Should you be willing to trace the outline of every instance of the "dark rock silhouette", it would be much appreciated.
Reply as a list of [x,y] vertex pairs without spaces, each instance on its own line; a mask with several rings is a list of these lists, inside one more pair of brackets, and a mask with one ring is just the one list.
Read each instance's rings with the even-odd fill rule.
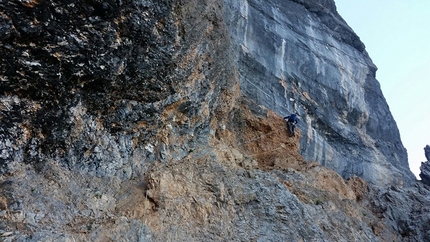
[[427,147],[424,147],[425,156],[428,162],[429,160],[430,162],[430,146],[428,145],[425,146]]
[[419,175],[423,183],[424,183],[430,186],[430,146],[428,145],[427,144],[424,148],[425,156],[427,160],[427,161],[421,163],[420,169],[420,173]]

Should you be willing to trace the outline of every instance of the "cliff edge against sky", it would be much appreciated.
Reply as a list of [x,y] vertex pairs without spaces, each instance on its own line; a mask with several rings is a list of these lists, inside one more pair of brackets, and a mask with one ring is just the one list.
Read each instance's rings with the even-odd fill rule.
[[301,117],[299,126],[303,133],[300,152],[306,159],[315,161],[334,170],[346,178],[357,175],[372,183],[380,185],[409,183],[415,179],[408,166],[407,153],[401,142],[399,132],[375,77],[376,69],[359,38],[337,13],[333,1],[266,1],[251,0],[245,1],[225,2],[227,21],[232,38],[238,65],[240,85],[244,96],[285,116],[297,111]]
[[[297,1],[145,0],[106,1],[94,0],[15,0],[0,2],[0,188],[0,236],[5,241],[321,241],[424,241],[430,239],[428,210],[430,193],[427,185],[416,181],[408,166],[406,152],[401,142],[397,128],[375,78],[376,69],[359,39],[337,13],[332,0]],[[283,117],[293,112],[301,115],[297,137],[289,137]]]

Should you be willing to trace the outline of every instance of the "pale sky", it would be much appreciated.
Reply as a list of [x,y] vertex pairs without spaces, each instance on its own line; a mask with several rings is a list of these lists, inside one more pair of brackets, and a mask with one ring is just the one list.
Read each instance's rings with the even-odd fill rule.
[[426,161],[423,148],[430,143],[430,0],[416,0],[412,1],[402,0],[335,0],[338,12],[359,37],[364,44],[369,55],[378,68],[376,79],[381,83],[381,88],[400,131],[402,142],[408,152],[409,163],[411,171],[420,179],[419,175],[421,162]]

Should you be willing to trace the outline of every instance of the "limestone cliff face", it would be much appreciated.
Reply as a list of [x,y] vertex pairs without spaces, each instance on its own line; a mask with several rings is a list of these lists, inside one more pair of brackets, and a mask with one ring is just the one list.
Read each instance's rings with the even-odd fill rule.
[[42,168],[47,158],[57,160],[70,168],[99,176],[117,176],[130,179],[137,170],[144,169],[145,163],[157,160],[180,160],[199,143],[206,144],[211,125],[217,125],[216,120],[229,110],[221,100],[224,95],[234,92],[234,72],[230,60],[226,28],[222,26],[223,14],[215,1],[197,7],[191,3],[168,1],[157,3],[149,1],[53,1],[18,1],[2,3],[3,30],[1,49],[2,80],[0,89],[2,93],[2,111],[7,113],[1,120],[3,148],[1,173],[9,172],[18,163],[29,163]]
[[[5,241],[390,241],[430,241],[428,212],[430,192],[425,184],[415,182],[407,166],[407,160],[394,122],[374,77],[376,69],[358,38],[337,14],[333,1],[124,0],[120,1],[80,0],[22,0],[0,1],[0,218],[0,238]],[[297,138],[290,138],[282,116],[297,109],[301,117]],[[412,186],[394,186],[403,182]]]
[[333,1],[275,1],[246,0],[242,1],[225,1],[226,15],[238,65],[240,84],[242,92],[246,97],[285,116],[297,111],[300,116],[299,128],[302,132],[300,153],[307,159],[315,161],[338,172],[345,178],[358,175],[372,183],[380,185],[409,183],[416,179],[409,169],[406,151],[401,142],[397,127],[375,77],[376,68],[369,57],[362,42],[338,14]]

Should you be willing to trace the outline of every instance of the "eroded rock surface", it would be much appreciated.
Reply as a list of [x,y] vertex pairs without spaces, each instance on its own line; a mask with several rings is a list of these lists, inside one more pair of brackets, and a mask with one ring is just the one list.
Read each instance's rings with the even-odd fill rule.
[[1,47],[1,74],[2,105],[1,134],[3,145],[1,173],[11,172],[16,163],[32,163],[40,169],[48,159],[58,160],[69,167],[99,176],[122,176],[129,179],[134,171],[141,172],[144,163],[156,160],[181,159],[200,142],[205,143],[211,128],[231,107],[220,100],[225,96],[234,96],[234,72],[228,47],[228,36],[222,20],[223,14],[217,1],[209,1],[195,6],[197,2],[161,1],[29,1],[2,2],[2,14],[14,24],[1,29],[5,31]]
[[[270,1],[172,0],[74,1],[0,0],[0,210],[0,237],[5,241],[429,241],[429,191],[427,185],[413,182],[396,128],[374,76],[376,70],[359,39],[337,14],[333,1]],[[297,137],[290,138],[282,117],[295,109],[301,114]],[[402,187],[402,183],[414,185]]]
[[401,142],[397,127],[375,77],[376,69],[359,38],[337,13],[333,1],[277,1],[245,0],[243,1],[224,1],[228,28],[232,37],[239,73],[240,86],[243,94],[254,101],[259,105],[263,105],[285,116],[296,111],[301,115],[298,126],[302,130],[301,153],[306,159],[315,161],[338,172],[345,178],[358,175],[377,185],[410,183],[416,179],[409,169],[406,151]]
[[428,145],[426,145],[425,149],[424,147],[425,156],[427,160],[427,161],[421,163],[420,169],[420,173],[419,175],[423,183],[424,183],[430,186],[430,146]]

